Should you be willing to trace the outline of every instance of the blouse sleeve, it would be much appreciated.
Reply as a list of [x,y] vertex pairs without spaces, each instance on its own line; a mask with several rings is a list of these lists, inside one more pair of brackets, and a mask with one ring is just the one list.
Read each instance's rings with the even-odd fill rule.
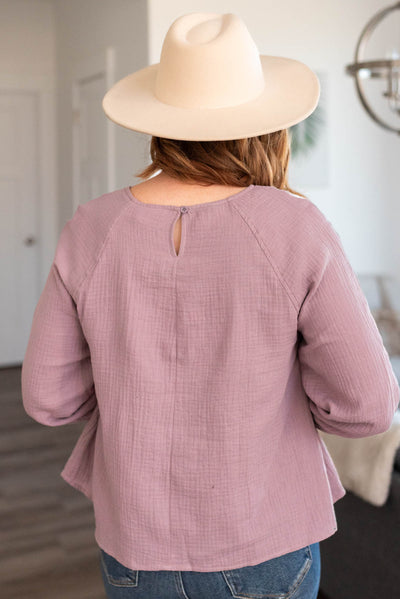
[[381,336],[356,276],[346,256],[339,235],[327,219],[321,229],[323,235],[317,255],[312,257],[314,267],[306,295],[302,302],[298,315],[298,330],[299,334],[298,353],[303,387],[309,399],[309,405],[316,427],[323,431],[345,437],[365,437],[384,432],[389,429],[399,402],[399,386]]
[[[75,301],[68,290],[54,259],[44,287],[35,310],[27,347],[22,366],[21,383],[23,406],[28,415],[40,423],[50,426],[57,426],[81,420],[88,420],[97,403],[93,379],[89,347],[82,330]],[[70,221],[65,228],[57,250],[57,256],[63,256],[64,263],[68,259],[64,242],[66,234],[70,227]]]

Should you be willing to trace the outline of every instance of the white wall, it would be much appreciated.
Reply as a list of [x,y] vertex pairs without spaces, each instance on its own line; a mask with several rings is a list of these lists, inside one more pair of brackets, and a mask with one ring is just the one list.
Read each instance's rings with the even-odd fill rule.
[[55,76],[55,55],[54,18],[52,2],[48,0],[0,0],[0,72],[5,73],[21,74],[32,76]]
[[[109,45],[116,47],[116,80],[147,65],[148,61],[147,28],[147,9],[146,0],[54,0],[55,6],[56,26],[58,109],[58,135],[59,199],[60,207],[59,220],[60,228],[72,214],[72,120],[71,105],[72,71],[74,63],[101,52]],[[148,155],[148,137],[115,125],[116,131],[116,188],[134,184],[136,180],[131,174],[147,163]]]
[[372,16],[387,5],[387,0],[355,0],[345,3],[334,0],[283,0],[279,2],[262,0],[204,0],[200,2],[192,0],[149,0],[149,63],[158,62],[164,37],[171,23],[180,15],[193,12],[232,12],[242,17],[255,41],[261,54],[280,55],[298,59],[314,69],[327,71],[329,95],[328,106],[330,173],[330,185],[326,188],[311,187],[299,189],[321,209],[340,234],[348,257],[358,274],[383,270],[400,277],[400,198],[397,174],[400,154],[400,138],[375,124],[363,109],[356,95],[354,80],[344,73],[345,65],[353,62],[355,47],[362,29]]

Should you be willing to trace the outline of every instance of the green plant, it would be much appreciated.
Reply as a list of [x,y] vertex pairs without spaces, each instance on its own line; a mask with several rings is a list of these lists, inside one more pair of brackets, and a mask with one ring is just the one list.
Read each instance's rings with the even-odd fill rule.
[[322,128],[325,123],[323,111],[319,104],[312,114],[304,120],[288,129],[291,142],[291,155],[294,157],[302,154],[307,155],[316,144],[320,136]]

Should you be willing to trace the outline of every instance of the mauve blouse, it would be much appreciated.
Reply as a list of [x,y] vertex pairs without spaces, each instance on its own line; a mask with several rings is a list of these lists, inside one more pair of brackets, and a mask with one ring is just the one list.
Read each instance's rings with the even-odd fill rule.
[[[399,399],[399,387],[380,334],[336,230],[312,201],[271,186],[252,185],[226,198],[186,207],[141,203],[126,186],[81,204],[62,230],[47,280],[36,307],[22,370],[23,406],[32,419],[51,427],[84,420],[87,422],[60,476],[94,502],[96,543],[128,568],[138,570],[218,571],[254,565],[330,537],[338,529],[333,504],[346,494],[332,460],[317,429],[346,437],[365,437],[389,430]],[[174,223],[182,217],[181,247],[177,256],[173,240]]]

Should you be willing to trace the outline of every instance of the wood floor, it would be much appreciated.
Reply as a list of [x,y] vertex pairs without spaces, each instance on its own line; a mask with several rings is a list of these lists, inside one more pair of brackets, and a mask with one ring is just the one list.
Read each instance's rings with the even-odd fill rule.
[[[81,493],[70,486],[61,478],[60,474],[85,423],[79,423],[58,427],[46,427],[32,420],[23,409],[20,385],[21,367],[0,369],[0,396],[2,415],[0,424],[0,597],[6,599],[106,599],[98,558],[98,549],[94,537],[94,519],[92,503]],[[318,599],[328,599],[320,594]]]
[[84,425],[80,423],[57,427],[46,427],[32,420],[23,409],[20,387],[21,368],[0,369],[0,397],[2,412],[0,424],[0,462],[1,466],[0,489],[0,596],[9,599],[104,599],[106,596],[102,582],[94,533],[94,520],[92,503],[81,493],[75,490],[61,478],[60,473]]

